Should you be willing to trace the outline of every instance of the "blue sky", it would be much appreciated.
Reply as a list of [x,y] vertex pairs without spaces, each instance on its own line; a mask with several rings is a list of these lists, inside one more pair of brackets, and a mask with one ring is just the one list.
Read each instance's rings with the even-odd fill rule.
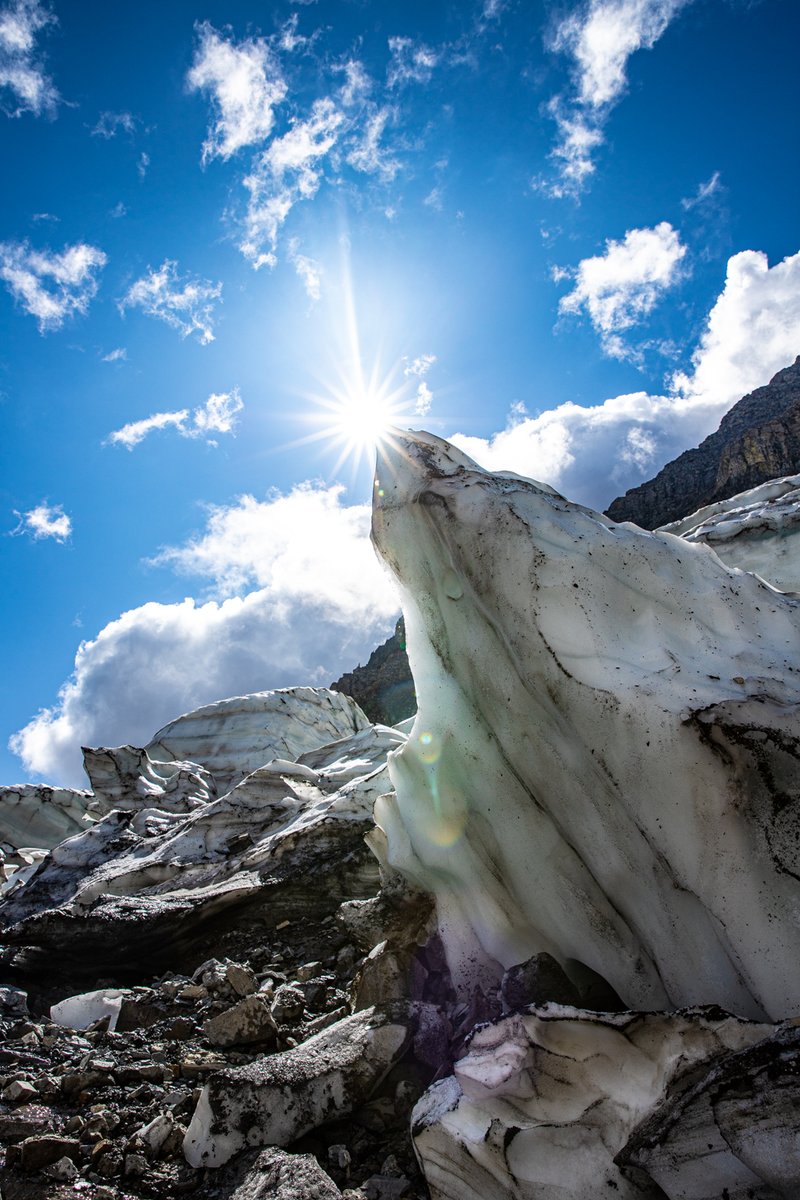
[[545,479],[574,499],[600,508],[716,427],[725,409],[800,353],[799,80],[790,53],[800,34],[796,0],[569,0],[561,4],[498,0],[459,4],[141,2],[137,7],[16,0],[0,8],[0,134],[6,166],[0,222],[0,416],[5,453],[2,480],[3,629],[2,779],[81,783],[80,744],[143,743],[168,718],[224,695],[296,683],[326,683],[365,657],[391,627],[399,601],[367,544],[371,474],[365,454],[347,453],[348,396],[370,407],[391,393],[400,422],[451,437],[483,464]]

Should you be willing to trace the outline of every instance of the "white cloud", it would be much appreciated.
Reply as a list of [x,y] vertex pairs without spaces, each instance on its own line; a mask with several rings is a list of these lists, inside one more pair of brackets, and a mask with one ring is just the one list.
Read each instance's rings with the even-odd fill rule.
[[38,321],[40,333],[59,328],[70,315],[85,312],[98,287],[95,273],[105,266],[108,257],[100,249],[81,243],[66,246],[61,253],[33,250],[27,242],[17,243],[0,243],[0,276],[17,302]]
[[373,83],[360,60],[350,59],[335,69],[345,73],[345,82],[339,93],[339,97],[343,105],[347,107],[362,103],[372,90]]
[[[262,502],[246,495],[230,506],[210,508],[205,532],[184,546],[163,551],[158,561],[203,577],[217,586],[218,598],[201,604],[190,598],[179,604],[147,604],[122,615],[78,648],[73,676],[62,688],[56,705],[41,712],[10,741],[28,770],[56,782],[81,785],[80,746],[146,742],[160,725],[184,711],[219,698],[274,687],[301,684],[325,685],[366,657],[389,630],[400,605],[393,584],[378,563],[369,542],[370,508],[343,504],[343,489],[305,484],[286,496],[276,495]],[[244,596],[233,594],[247,587],[255,588]]]
[[719,171],[715,171],[708,180],[700,184],[697,191],[693,197],[681,199],[681,205],[684,210],[688,211],[704,203],[719,192],[721,185],[721,176]]
[[391,58],[387,71],[387,86],[391,88],[411,82],[424,83],[429,81],[440,58],[439,54],[425,44],[416,44],[410,37],[391,37],[388,42]]
[[296,12],[291,14],[289,18],[282,27],[278,39],[278,43],[281,49],[287,53],[292,54],[298,51],[308,52],[318,35],[318,31],[309,36],[298,34],[299,16]]
[[12,96],[11,106],[2,105],[9,116],[17,117],[28,111],[36,116],[54,114],[60,97],[52,81],[46,73],[36,53],[36,37],[39,32],[56,21],[54,15],[38,0],[14,0],[14,2],[0,10],[0,89],[8,89]]
[[404,374],[406,377],[411,376],[424,377],[437,360],[437,356],[430,353],[425,353],[415,358],[404,367]]
[[423,204],[437,212],[441,212],[443,208],[443,190],[441,186],[435,185],[423,200]]
[[302,281],[307,294],[311,300],[315,301],[319,300],[321,295],[322,269],[319,263],[307,256],[299,252],[299,243],[297,239],[291,239],[289,243],[289,259],[294,267],[297,274]]
[[100,361],[110,363],[127,360],[127,351],[125,347],[120,347],[114,349],[103,356]]
[[429,413],[432,403],[433,395],[429,386],[425,381],[421,381],[418,387],[415,400],[414,413],[419,416],[424,416]]
[[64,513],[62,505],[51,506],[46,502],[41,502],[32,509],[24,513],[14,512],[20,522],[12,533],[17,534],[25,533],[35,540],[48,539],[52,538],[58,542],[62,543],[70,537],[72,530],[72,522],[70,516]]
[[426,416],[429,412],[432,404],[433,394],[425,379],[425,377],[437,360],[437,356],[430,353],[425,353],[408,362],[404,369],[404,374],[407,378],[415,377],[420,380],[415,398],[414,413],[419,416]]
[[171,427],[184,432],[185,424],[189,417],[189,409],[158,413],[146,418],[132,422],[109,434],[106,441],[111,444],[123,445],[130,451],[142,441],[151,433]]
[[212,393],[204,405],[194,409],[192,416],[192,428],[186,432],[185,436],[202,436],[214,433],[232,433],[237,422],[236,417],[245,408],[237,387],[228,393]]
[[279,233],[292,208],[298,201],[310,199],[316,194],[321,182],[321,162],[336,143],[345,120],[344,115],[328,97],[315,101],[308,119],[295,121],[286,134],[273,140],[267,149],[256,158],[251,171],[243,181],[250,195],[240,248],[256,269],[265,265],[273,266]]
[[558,24],[552,40],[552,49],[569,55],[572,61],[574,92],[569,98],[555,97],[549,109],[557,124],[559,137],[553,155],[559,164],[560,182],[549,184],[548,189],[553,195],[577,194],[594,168],[592,153],[603,141],[603,127],[613,106],[621,98],[627,83],[627,64],[631,55],[641,49],[651,49],[673,19],[692,0],[590,0],[581,4]]
[[228,159],[243,147],[265,141],[271,133],[274,123],[274,110],[286,96],[287,86],[275,57],[264,39],[248,39],[237,43],[222,36],[206,21],[197,27],[199,41],[193,65],[187,76],[189,89],[210,92],[214,106],[216,118],[203,145],[203,162],[215,157]]
[[729,259],[725,285],[710,311],[689,371],[672,375],[662,396],[640,392],[614,397],[590,408],[568,403],[521,420],[516,415],[507,428],[486,439],[456,434],[451,440],[489,469],[508,469],[550,483],[572,499],[602,509],[616,496],[654,474],[666,463],[713,431],[726,411],[745,394],[762,385],[797,356],[800,346],[800,252],[770,268],[765,253],[745,250]]
[[619,334],[645,318],[652,311],[663,292],[680,280],[680,265],[686,253],[678,234],[668,222],[661,222],[653,228],[629,229],[621,241],[607,240],[604,254],[582,260],[574,273],[575,283],[573,290],[560,299],[559,312],[574,314],[585,310],[600,336],[604,351],[613,357],[624,358],[630,354]]
[[146,418],[128,424],[108,435],[105,443],[121,445],[130,451],[142,442],[149,434],[170,428],[176,430],[182,437],[191,438],[205,437],[210,445],[217,446],[217,441],[209,435],[216,433],[233,433],[237,417],[244,407],[238,389],[234,388],[230,393],[212,393],[205,404],[194,409],[192,413],[187,409],[158,413]]
[[113,138],[121,131],[131,135],[136,131],[136,120],[130,112],[119,112],[103,111],[91,132],[91,136],[98,136],[106,140]]
[[139,156],[137,163],[137,171],[142,180],[145,176],[150,165],[150,157],[148,153],[144,151],[142,151]]
[[400,168],[400,163],[386,146],[381,144],[388,123],[396,119],[396,111],[393,107],[384,106],[375,109],[367,116],[361,133],[347,157],[347,161],[356,171],[378,175],[383,182],[392,182]]
[[153,270],[135,282],[119,303],[120,312],[131,307],[139,307],[147,314],[165,322],[185,337],[196,333],[199,342],[205,345],[213,341],[214,302],[221,297],[222,284],[188,276],[179,278],[176,261],[165,260],[159,269]]

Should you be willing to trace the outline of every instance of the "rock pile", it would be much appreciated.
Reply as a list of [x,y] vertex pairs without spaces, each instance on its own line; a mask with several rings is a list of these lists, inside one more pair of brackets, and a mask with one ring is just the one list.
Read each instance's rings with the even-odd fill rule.
[[[385,927],[384,949],[369,961],[354,940],[352,914],[321,923],[289,923],[246,961],[211,958],[187,975],[171,971],[144,986],[99,988],[42,1009],[41,999],[12,986],[0,991],[0,1140],[6,1148],[1,1180],[5,1199],[80,1196],[101,1200],[210,1196],[344,1197],[348,1200],[419,1200],[427,1195],[408,1137],[410,1111],[434,1073],[424,1058],[438,1010],[430,1001],[397,1001],[396,965],[400,956],[410,957],[409,936],[389,948],[393,930]],[[371,927],[375,928],[379,908],[396,929],[427,930],[431,907],[421,897],[396,896],[372,906]],[[441,994],[440,977],[424,963],[443,965],[434,948],[420,947],[416,976],[420,993]],[[206,1151],[204,1111],[225,1109],[226,1153]],[[286,1149],[258,1157],[240,1153],[230,1168],[219,1170],[237,1152],[278,1142]],[[315,952],[314,960],[298,961],[297,945]],[[384,991],[383,1008],[363,1003]],[[363,900],[356,923],[367,924]]]

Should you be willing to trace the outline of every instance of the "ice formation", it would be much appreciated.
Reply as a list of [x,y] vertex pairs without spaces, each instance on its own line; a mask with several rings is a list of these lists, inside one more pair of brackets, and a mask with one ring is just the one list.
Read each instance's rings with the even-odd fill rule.
[[[220,798],[203,801],[202,794],[213,795],[215,782],[205,767],[191,762],[153,763],[144,752],[131,747],[90,752],[93,777],[109,795],[121,778],[127,789],[117,806],[100,820],[54,847],[24,887],[10,890],[1,910],[6,943],[33,946],[96,969],[99,963],[134,966],[140,953],[154,962],[203,943],[203,923],[226,909],[268,908],[271,925],[315,902],[299,880],[315,876],[333,898],[342,886],[344,900],[361,875],[366,896],[377,881],[377,865],[364,844],[377,794],[387,789],[386,755],[405,741],[402,733],[385,727],[371,726],[351,699],[320,689],[294,689],[255,696],[253,709],[263,713],[270,703],[279,711],[275,734],[249,746],[242,758],[262,762]],[[145,787],[142,782],[166,776],[175,783],[175,790]],[[271,757],[276,742],[285,749],[307,748],[290,759]],[[330,730],[350,734],[326,743]],[[324,716],[318,729],[313,723],[321,708]]]
[[800,591],[800,474],[771,481],[722,501],[707,506],[681,520],[665,526],[660,531],[679,535],[691,542],[703,542],[711,546],[726,564],[756,573],[780,589],[787,591]]
[[270,759],[294,760],[301,754],[325,743],[342,739],[369,727],[369,723],[357,704],[348,696],[324,688],[294,687],[226,699],[194,710],[169,723],[156,733],[146,748],[149,758],[162,761],[185,760],[200,764],[212,773],[220,795]]
[[[652,1180],[665,1187],[666,1196],[690,1200],[748,1196],[738,1185],[761,1188],[767,1177],[755,1173],[726,1141],[712,1115],[683,1123],[676,1148],[652,1137],[648,1125],[679,1124],[684,1108],[700,1095],[707,1104],[716,1060],[758,1046],[762,1064],[771,1057],[764,1047],[774,1045],[774,1027],[736,1019],[713,1009],[660,1014],[589,1012],[553,1006],[531,1009],[478,1029],[453,1075],[432,1086],[413,1113],[413,1133],[434,1200],[591,1200],[606,1194],[625,1200],[656,1200]],[[789,1161],[773,1164],[771,1183],[789,1183],[798,1176]],[[752,1143],[776,1144],[751,1116]],[[621,1168],[633,1165],[647,1169],[648,1181]],[[792,1112],[784,1097],[783,1120]],[[737,1123],[719,1120],[726,1132]],[[761,1200],[769,1193],[749,1191]],[[685,1079],[701,1081],[692,1089]]]
[[629,1008],[661,1009],[715,1003],[742,1017],[780,1019],[800,1006],[797,763],[800,728],[800,602],[749,574],[725,566],[707,546],[618,524],[517,475],[487,473],[454,448],[429,434],[393,438],[379,464],[373,520],[374,543],[399,580],[420,710],[407,744],[389,763],[396,792],[376,804],[376,821],[387,837],[389,862],[436,896],[440,928],[456,986],[462,996],[497,986],[504,969],[542,951],[553,955],[580,989],[588,978],[603,976]]

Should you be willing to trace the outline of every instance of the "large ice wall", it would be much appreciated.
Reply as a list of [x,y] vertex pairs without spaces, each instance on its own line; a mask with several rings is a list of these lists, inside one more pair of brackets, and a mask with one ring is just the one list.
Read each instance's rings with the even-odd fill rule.
[[800,656],[800,601],[778,592],[757,577],[725,566],[707,546],[638,530],[568,502],[546,486],[506,473],[489,474],[448,444],[428,434],[399,434],[384,446],[376,483],[372,538],[401,586],[419,710],[409,741],[390,763],[397,794],[378,801],[375,818],[387,837],[389,861],[436,896],[440,926],[456,983],[466,998],[478,983],[489,988],[508,967],[542,951],[553,955],[580,987],[589,970],[606,978],[628,1007],[654,1009],[712,1003],[757,1020],[796,1012],[800,1001],[800,926],[798,761]]

